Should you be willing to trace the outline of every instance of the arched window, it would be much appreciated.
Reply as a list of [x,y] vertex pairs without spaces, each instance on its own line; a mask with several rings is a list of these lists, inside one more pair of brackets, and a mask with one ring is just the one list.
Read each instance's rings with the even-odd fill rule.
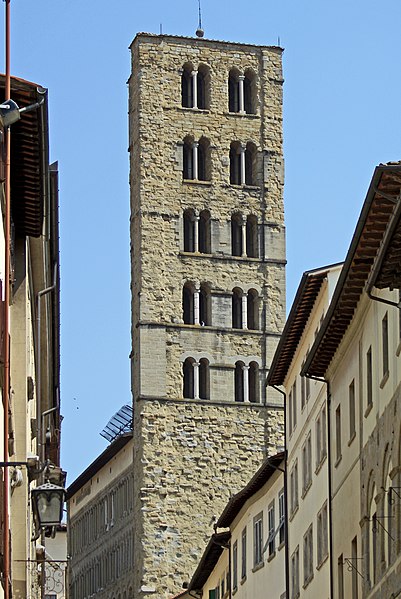
[[194,168],[193,158],[194,152],[193,147],[194,143],[192,138],[186,137],[183,144],[183,179],[190,180],[194,179]]
[[199,224],[199,251],[202,253],[211,253],[211,220],[210,213],[208,210],[204,210],[200,213]]
[[181,81],[181,91],[182,107],[193,107],[193,85],[192,76],[193,68],[192,64],[188,63],[183,66]]
[[195,217],[194,210],[190,209],[184,211],[183,219],[184,231],[184,252],[195,252],[195,247],[194,243],[195,239]]
[[256,156],[256,147],[254,143],[248,142],[246,146],[245,153],[245,185],[256,185],[255,178],[255,174],[256,170],[255,166]]
[[209,106],[209,89],[210,77],[209,68],[205,65],[201,64],[198,69],[197,78],[197,107],[200,109],[207,109]]
[[258,294],[255,289],[249,289],[247,296],[247,328],[251,330],[259,330],[259,317]]
[[244,85],[244,109],[247,114],[255,114],[256,99],[255,97],[256,93],[255,86],[255,73],[251,69],[245,70]]
[[249,401],[252,403],[259,403],[260,399],[259,398],[259,368],[257,362],[251,362],[249,370]]
[[211,295],[209,287],[205,284],[202,284],[200,289],[199,306],[199,320],[201,325],[211,325]]
[[194,286],[190,283],[186,283],[183,288],[182,301],[183,318],[184,324],[195,324],[194,293]]
[[232,327],[240,329],[243,325],[242,318],[242,298],[243,294],[242,290],[238,288],[234,288],[232,295]]
[[238,361],[235,365],[235,402],[244,402],[244,370],[243,372],[244,362]]
[[390,473],[392,469],[392,463],[389,459],[387,467],[384,471],[385,472],[384,487],[385,491],[384,496],[384,502],[383,511],[386,533],[382,528],[382,540],[384,552],[384,561],[387,569],[390,565],[393,557],[392,540],[394,536],[395,527],[393,522],[394,516],[393,504],[395,499],[392,489],[392,480],[390,476]]
[[194,360],[191,358],[187,358],[183,365],[183,398],[194,399],[195,395],[194,394]]
[[243,246],[242,223],[243,219],[241,213],[234,213],[231,218],[231,234],[232,256],[242,256],[243,252]]
[[239,112],[240,108],[239,100],[239,71],[236,69],[231,69],[229,73],[228,84],[229,111],[230,112]]
[[200,399],[210,399],[210,393],[209,370],[209,363],[207,359],[203,358],[199,362],[199,395]]
[[246,223],[246,253],[248,257],[258,258],[258,233],[257,220],[256,216],[252,215],[248,215]]
[[210,151],[210,144],[209,140],[203,137],[199,140],[198,151],[198,180],[207,181],[211,179]]
[[377,548],[378,528],[375,497],[376,495],[376,487],[374,484],[373,487],[370,503],[369,514],[369,576],[370,586],[373,587],[376,581]]
[[230,184],[235,185],[241,185],[242,181],[241,180],[241,147],[240,143],[236,141],[231,143],[230,148]]

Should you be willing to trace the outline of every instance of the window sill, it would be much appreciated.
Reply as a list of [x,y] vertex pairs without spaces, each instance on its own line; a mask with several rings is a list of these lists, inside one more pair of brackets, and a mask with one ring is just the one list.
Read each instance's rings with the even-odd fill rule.
[[312,483],[311,479],[304,488],[303,488],[302,492],[301,497],[303,499],[304,499],[308,492],[311,487]]
[[240,584],[243,585],[246,581],[247,577],[245,576],[241,578]]
[[396,356],[398,357],[400,355],[401,351],[401,340],[396,350]]
[[356,437],[356,431],[354,431],[348,442],[348,446],[350,446]]
[[293,511],[290,513],[289,517],[289,521],[292,521],[298,511],[299,507],[299,505],[297,504]]
[[383,389],[386,383],[389,378],[389,371],[387,370],[388,371],[384,374],[379,386],[380,386],[380,389]]
[[276,554],[276,551],[275,550],[268,556],[267,561],[268,563],[272,561],[274,558]]
[[373,403],[369,403],[364,413],[364,417],[366,418],[369,414],[371,411],[373,407]]
[[260,115],[251,113],[241,112],[237,111],[239,112],[226,112],[222,113],[226,116],[235,117],[247,118],[254,119],[259,119],[260,117]]
[[285,545],[285,541],[283,541],[279,544],[278,549],[279,552]]
[[233,587],[232,591],[232,595],[235,595],[237,593],[238,589],[237,585],[236,587]]
[[208,114],[210,113],[210,109],[206,108],[202,108],[188,107],[180,106],[179,105],[178,110],[185,112],[188,112],[204,114]]
[[323,465],[326,460],[327,455],[325,452],[319,463],[316,465],[315,472],[316,476],[319,473],[322,468]]
[[235,189],[239,189],[253,191],[258,191],[260,190],[260,186],[256,185],[249,185],[245,184],[243,185],[230,183],[230,187]]
[[317,565],[316,568],[318,570],[320,570],[325,563],[328,559],[328,553],[326,553],[326,554]]
[[340,463],[342,459],[342,455],[338,456],[334,464],[334,467],[337,467]]
[[258,571],[259,570],[264,567],[264,561],[261,562],[253,567],[252,572],[254,573]]
[[313,572],[306,581],[305,579],[303,586],[303,589],[306,589],[310,583],[313,579]]
[[182,182],[186,185],[193,185],[210,186],[212,185],[212,182],[210,180],[206,181],[207,180],[191,179],[183,179]]

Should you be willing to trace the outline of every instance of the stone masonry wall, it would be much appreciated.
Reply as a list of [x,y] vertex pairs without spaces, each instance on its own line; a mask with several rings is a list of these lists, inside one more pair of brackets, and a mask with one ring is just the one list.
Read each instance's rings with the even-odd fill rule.
[[270,410],[260,406],[206,405],[202,403],[167,402],[139,401],[135,407],[134,437],[136,441],[135,466],[137,473],[141,472],[141,479],[136,481],[139,490],[135,496],[135,521],[141,520],[144,528],[135,536],[135,578],[158,598],[179,592],[183,583],[191,578],[208,538],[213,531],[213,517],[220,514],[231,495],[239,491],[259,467],[264,455],[276,453],[283,445],[283,419],[281,410]]

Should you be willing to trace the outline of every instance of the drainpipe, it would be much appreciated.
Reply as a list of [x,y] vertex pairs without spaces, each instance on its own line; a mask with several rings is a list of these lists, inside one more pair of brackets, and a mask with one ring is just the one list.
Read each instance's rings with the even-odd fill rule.
[[[4,311],[4,380],[3,399],[4,421],[4,445],[3,449],[4,461],[8,461],[9,413],[10,371],[10,356],[9,333],[10,326],[9,317],[10,293],[10,236],[11,204],[10,197],[11,183],[10,179],[11,173],[10,165],[11,159],[11,143],[10,126],[5,131],[6,150],[5,179],[5,284]],[[3,535],[3,547],[4,553],[3,557],[4,575],[4,599],[9,599],[10,593],[9,583],[10,571],[9,513],[9,472],[7,466],[3,471]],[[10,61],[10,0],[5,0],[5,61],[6,65],[5,88],[5,98],[10,100],[11,92]]]
[[41,409],[41,395],[42,391],[41,372],[41,301],[42,297],[50,293],[56,288],[57,278],[57,262],[54,266],[53,284],[37,293],[37,346],[36,350],[37,358],[37,391],[36,395],[37,405],[37,433],[38,453],[40,462],[44,461],[43,444],[42,417],[55,410],[53,408],[47,411],[42,414]]
[[308,378],[326,384],[327,396],[327,443],[328,475],[328,501],[329,507],[328,511],[329,523],[329,563],[330,577],[329,581],[330,589],[330,598],[334,599],[334,586],[333,543],[332,503],[332,482],[331,478],[332,468],[331,441],[331,397],[330,384],[328,380],[310,375],[306,374],[304,375]]
[[[284,449],[285,447],[284,456],[284,494],[285,516],[285,579],[286,597],[290,598],[289,570],[289,551],[288,518],[288,462],[287,439],[286,405],[286,393],[276,386],[272,385],[270,386],[283,395],[284,405]],[[278,468],[276,469],[280,470],[282,469]]]

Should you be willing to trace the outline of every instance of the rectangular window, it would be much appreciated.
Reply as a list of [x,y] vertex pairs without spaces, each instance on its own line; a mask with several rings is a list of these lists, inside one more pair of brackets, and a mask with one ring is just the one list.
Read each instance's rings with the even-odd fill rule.
[[316,423],[316,468],[320,465],[326,456],[326,406],[324,405],[317,418]]
[[233,562],[232,566],[233,570],[232,579],[232,586],[233,590],[236,590],[238,586],[238,545],[236,540],[233,545],[233,551],[232,558]]
[[291,514],[293,514],[298,507],[298,463],[296,459],[290,473],[290,498]]
[[221,598],[223,598],[225,594],[225,577],[223,576],[221,580],[220,587],[220,594]]
[[341,406],[339,405],[336,410],[336,460],[337,462],[341,459],[342,455],[341,438]]
[[338,598],[340,599],[344,599],[344,581],[343,560],[343,555],[341,554],[338,559],[338,572],[337,576],[338,580]]
[[388,335],[388,316],[387,311],[382,321],[382,375],[383,377],[388,374],[389,370],[389,349],[388,344],[389,340]]
[[290,391],[288,398],[288,413],[289,431],[289,435],[293,434],[292,433],[293,428],[292,421],[292,392]]
[[312,481],[312,465],[311,458],[312,460],[311,451],[311,435],[310,431],[302,448],[303,468],[303,495],[309,487]]
[[352,568],[351,577],[352,575],[352,599],[358,599],[358,574],[356,570],[358,562],[357,560],[358,556],[357,551],[357,536],[352,540],[351,549],[351,553],[352,563],[355,567]]
[[279,508],[279,544],[281,545],[285,540],[285,501],[284,490],[281,490],[279,494],[278,500]]
[[299,595],[300,590],[299,589],[299,547],[297,547],[291,557],[291,599],[296,599]]
[[327,504],[326,502],[319,512],[317,516],[317,555],[318,567],[324,561],[328,554],[328,534],[327,511]]
[[254,518],[254,568],[262,563],[263,563],[263,552],[262,554],[263,546],[263,514],[261,513]]
[[268,509],[268,555],[270,556],[274,554],[275,550],[275,511],[274,500],[270,505]]
[[356,431],[355,426],[356,411],[355,408],[355,384],[353,379],[349,387],[349,439],[351,440],[354,436]]
[[372,406],[373,402],[373,381],[372,358],[372,349],[370,346],[366,355],[366,379],[367,391],[366,389],[367,395],[367,407],[368,409]]
[[313,577],[313,529],[311,524],[304,536],[303,541],[303,557],[304,579],[304,587],[308,584]]
[[[303,376],[301,376],[301,410],[303,410],[305,406],[306,402],[306,378]],[[301,371],[304,365],[304,363],[303,361],[301,368]]]
[[292,389],[292,397],[293,417],[293,431],[296,427],[297,423],[297,383],[295,379]]
[[247,558],[246,551],[247,539],[246,528],[244,528],[242,532],[241,539],[241,578],[242,580],[246,578],[246,564]]

